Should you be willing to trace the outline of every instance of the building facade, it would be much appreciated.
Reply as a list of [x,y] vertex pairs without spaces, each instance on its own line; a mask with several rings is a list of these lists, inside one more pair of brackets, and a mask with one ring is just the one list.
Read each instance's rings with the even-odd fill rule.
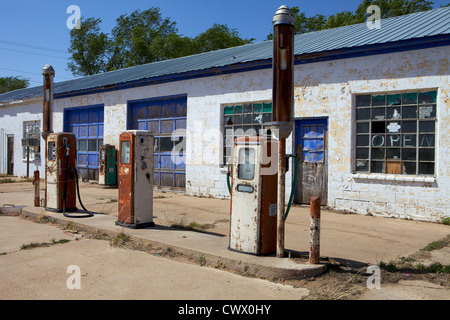
[[[309,196],[320,195],[323,205],[341,211],[436,222],[450,215],[450,103],[449,78],[450,36],[446,29],[429,36],[392,41],[383,38],[390,33],[385,30],[373,44],[330,47],[316,53],[302,52],[297,47],[311,37],[332,36],[324,31],[296,37],[296,51],[294,79],[295,108],[294,131],[287,140],[286,151],[299,156],[298,179],[293,187],[293,160],[286,175],[286,200],[294,187],[294,203],[309,203]],[[233,138],[242,135],[266,132],[270,127],[272,107],[272,73],[269,54],[272,45],[268,42],[173,60],[171,64],[181,66],[184,62],[203,61],[209,56],[215,62],[248,54],[255,58],[227,64],[216,65],[151,76],[146,75],[145,81],[126,80],[127,74],[119,75],[123,82],[110,85],[100,84],[107,74],[55,84],[55,96],[52,114],[52,131],[76,133],[78,144],[77,165],[83,177],[90,180],[98,180],[98,150],[100,145],[108,143],[118,147],[120,132],[129,129],[149,130],[155,134],[155,185],[164,188],[184,190],[189,195],[229,198],[226,176]],[[42,88],[30,88],[0,96],[0,172],[24,176],[27,170],[27,151],[21,144],[21,139],[38,136],[42,126]],[[39,147],[31,148],[29,160],[29,171],[44,170],[43,143],[42,139]],[[450,9],[432,10],[429,16],[415,15],[415,21],[430,21],[430,17],[450,19]],[[350,27],[340,31],[352,33],[363,26]],[[384,24],[395,26],[399,19],[392,18]],[[159,62],[150,66],[163,68],[170,65]],[[252,50],[266,57],[259,59]]]

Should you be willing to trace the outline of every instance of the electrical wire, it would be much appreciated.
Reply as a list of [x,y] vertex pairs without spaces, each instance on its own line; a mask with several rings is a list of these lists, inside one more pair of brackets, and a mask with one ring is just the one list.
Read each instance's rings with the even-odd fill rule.
[[67,57],[63,57],[50,55],[39,53],[30,52],[26,51],[11,49],[4,48],[0,48],[0,50],[4,50],[14,52],[29,54],[35,55],[39,55],[49,57],[60,59],[66,60],[68,59]]
[[30,48],[35,49],[46,51],[56,52],[63,53],[67,54],[67,51],[51,48],[33,45],[26,44],[13,41],[3,40],[0,39],[0,42],[12,45],[26,47]]

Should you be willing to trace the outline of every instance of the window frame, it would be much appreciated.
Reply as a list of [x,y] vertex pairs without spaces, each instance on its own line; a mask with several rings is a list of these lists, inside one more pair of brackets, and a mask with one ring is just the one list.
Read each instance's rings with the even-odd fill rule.
[[[35,147],[30,147],[30,152],[29,161],[40,161],[41,159],[40,142],[41,124],[41,120],[37,119],[38,120],[31,120],[23,121],[23,126],[22,135],[23,139],[35,138],[38,139],[38,145]],[[23,161],[27,161],[27,148],[26,146],[22,146],[22,159]],[[30,135],[27,131],[27,127],[34,127],[33,131],[37,129],[37,132],[35,132]]]
[[[273,105],[271,100],[260,100],[262,101],[257,101],[233,103],[225,103],[221,105],[221,126],[223,138],[222,141],[222,162],[219,166],[224,167],[232,163],[232,149],[235,137],[245,136],[249,129],[254,129],[259,126],[255,136],[266,135],[270,135],[270,127],[272,123],[272,119]],[[234,115],[242,115],[242,123],[238,123],[226,124],[226,119],[230,116],[234,119]],[[226,131],[231,129],[233,132],[233,138],[230,142]],[[233,113],[225,113],[226,108],[233,108]],[[255,122],[255,119],[261,115],[262,116],[260,124]],[[252,119],[252,123],[244,123],[244,118],[247,117],[246,119]],[[239,109],[239,107],[242,107],[242,112],[235,112],[235,108]],[[230,147],[231,143],[231,149],[228,155],[227,153],[227,147]],[[236,130],[240,129],[243,130],[237,133],[243,132],[241,134],[236,134]],[[251,113],[249,111],[251,105]],[[257,109],[261,108],[259,112]]]
[[[353,142],[352,163],[352,174],[388,175],[436,177],[437,167],[437,129],[438,89],[421,89],[390,92],[366,93],[353,94],[353,122],[352,138]],[[377,163],[382,164],[382,170],[373,169]],[[374,138],[383,138],[374,146]],[[363,169],[358,170],[358,165],[363,165]],[[415,101],[410,100],[415,93]],[[424,159],[425,153],[429,158]],[[408,173],[412,168],[414,172]],[[370,102],[366,101],[370,96]],[[428,145],[421,143],[425,141]]]

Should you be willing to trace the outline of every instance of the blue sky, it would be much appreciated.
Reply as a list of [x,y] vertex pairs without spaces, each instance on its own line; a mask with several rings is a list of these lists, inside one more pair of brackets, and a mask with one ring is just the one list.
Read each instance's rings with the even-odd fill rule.
[[[169,17],[176,22],[180,34],[193,37],[206,30],[215,23],[226,24],[231,28],[237,29],[243,38],[256,38],[255,42],[265,41],[266,37],[272,30],[272,17],[278,7],[284,4],[290,7],[297,6],[308,16],[319,14],[329,15],[343,10],[354,11],[362,0],[317,0],[313,1],[285,0],[228,0],[224,1],[210,0],[125,0],[119,1],[87,0],[3,0],[0,9],[0,77],[11,76],[22,76],[30,79],[30,86],[37,86],[42,84],[42,78],[41,71],[43,66],[48,63],[54,67],[56,72],[55,83],[74,78],[67,66],[69,56],[67,52],[70,42],[69,30],[66,23],[70,16],[67,12],[68,5],[76,5],[80,8],[82,17],[89,17],[102,18],[102,32],[109,33],[120,15],[130,13],[138,9],[143,10],[153,7],[159,7],[163,17]],[[434,0],[434,7],[447,4],[449,0]]]

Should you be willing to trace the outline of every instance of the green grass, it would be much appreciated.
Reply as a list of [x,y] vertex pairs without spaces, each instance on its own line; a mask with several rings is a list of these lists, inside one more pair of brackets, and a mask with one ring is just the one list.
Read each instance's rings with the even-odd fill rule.
[[57,240],[53,238],[50,241],[50,243],[44,242],[41,243],[31,242],[28,244],[23,244],[20,249],[23,250],[31,249],[33,248],[40,247],[44,247],[52,245],[68,243],[71,240],[63,239]]

